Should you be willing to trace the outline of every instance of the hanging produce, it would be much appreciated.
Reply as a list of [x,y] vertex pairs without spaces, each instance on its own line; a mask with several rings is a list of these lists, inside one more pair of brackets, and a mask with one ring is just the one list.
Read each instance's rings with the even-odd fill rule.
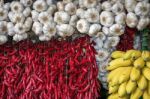
[[121,51],[114,51],[111,55],[112,59],[107,68],[107,70],[109,70],[110,71],[108,75],[107,80],[109,84],[109,93],[110,95],[108,99],[115,99],[114,97],[116,97],[116,99],[124,99],[139,99],[142,95],[143,99],[149,99],[150,97],[149,88],[150,76],[149,74],[150,70],[149,66],[150,58],[150,52],[148,51],[147,51],[129,50],[125,52]]
[[99,83],[97,79],[98,71],[98,67],[95,60],[95,55],[96,51],[94,49],[93,44],[88,36],[77,38],[73,41],[64,41],[52,40],[48,42],[37,43],[35,44],[30,41],[23,41],[18,43],[14,45],[10,44],[2,45],[0,47],[0,65],[1,63],[0,70],[0,98],[30,99],[34,98],[49,99],[47,98],[54,99],[67,99],[65,98],[72,99],[97,99],[99,96],[100,87]]

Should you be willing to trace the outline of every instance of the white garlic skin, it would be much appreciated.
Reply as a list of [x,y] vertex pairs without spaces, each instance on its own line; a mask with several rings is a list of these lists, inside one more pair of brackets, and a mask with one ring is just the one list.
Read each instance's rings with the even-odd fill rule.
[[122,36],[120,35],[124,34],[124,30],[126,30],[123,28],[125,27],[119,24],[113,24],[110,28],[110,34],[112,34],[114,36]]
[[41,23],[44,25],[45,24],[49,23],[50,21],[54,21],[53,20],[52,16],[47,13],[49,12],[41,12],[38,17],[38,19],[40,22]]
[[77,6],[72,3],[69,3],[65,5],[65,11],[71,15],[74,15],[76,13],[76,9],[78,9],[75,7]]
[[127,26],[129,26],[131,28],[135,28],[136,27],[138,23],[138,19],[136,15],[134,13],[130,12],[127,14],[126,21]]
[[93,47],[97,50],[103,47],[103,40],[101,40],[101,39],[97,37],[98,38],[94,39],[94,42],[97,44]]
[[138,24],[137,27],[138,30],[142,30],[147,27],[150,23],[150,19],[148,17],[146,18],[142,18],[140,19]]
[[[15,23],[23,23],[25,20],[25,15],[24,17],[23,13],[15,13],[12,19],[12,22]],[[18,19],[19,17],[19,21]]]
[[[43,0],[38,0],[34,2],[33,5],[33,9],[37,11],[38,12],[42,12],[46,10],[47,9],[47,5],[45,1]],[[39,7],[40,5],[40,9]]]
[[53,0],[46,0],[47,5],[49,5],[49,6],[53,4]]
[[11,11],[14,13],[22,13],[23,9],[24,9],[22,4],[18,1],[13,1],[10,5]]
[[[49,23],[44,25],[43,29],[43,33],[49,35],[51,36],[49,37],[55,36],[56,32],[56,24],[52,22]],[[51,29],[51,30],[50,31],[50,29]]]
[[83,4],[82,3],[83,7],[90,8],[92,8],[96,6],[97,4],[97,0],[85,0],[82,2]]
[[123,12],[115,16],[115,22],[118,24],[125,25],[126,18],[126,14]]
[[100,15],[100,23],[105,26],[108,27],[110,27],[114,22],[114,17],[112,12],[107,11],[103,11]]
[[65,7],[63,2],[57,2],[57,7],[58,11],[64,11]]
[[47,10],[47,11],[49,15],[53,15],[55,12],[57,8],[56,9],[56,5],[52,4],[54,5],[51,5]]
[[128,12],[133,12],[136,6],[137,2],[136,0],[125,0],[125,7]]
[[104,26],[103,28],[102,26],[102,32],[106,35],[110,36],[110,33],[109,28]]
[[7,23],[8,35],[13,36],[15,33],[14,28],[14,24],[11,22],[9,22]]
[[102,10],[106,11],[110,11],[112,6],[110,1],[104,1],[101,6],[102,6]]
[[99,24],[92,24],[90,27],[89,31],[89,35],[92,36],[97,35],[97,34],[100,30],[101,29],[101,25]]
[[[85,17],[88,22],[93,23],[99,23],[99,13],[95,8],[92,8],[88,9],[85,13]],[[93,19],[93,17],[94,17],[94,18]]]
[[10,3],[5,3],[3,6],[4,9],[8,11],[10,10]]
[[37,35],[41,35],[43,32],[43,25],[40,23],[35,21],[33,24],[32,29],[33,32]]
[[142,1],[144,2],[141,2],[137,3],[137,4],[134,10],[136,15],[143,16],[147,16],[150,12],[150,3],[149,3]]
[[16,25],[15,23],[14,30],[17,34],[21,34],[25,33],[25,28],[23,24],[24,23],[17,23]]
[[83,19],[80,19],[77,23],[77,27],[76,25],[77,30],[81,33],[88,33],[90,25],[87,20]]
[[33,0],[20,0],[21,3],[26,7],[28,7],[32,5],[33,4]]
[[77,9],[76,14],[79,18],[84,18],[85,16],[85,10],[81,9],[83,8],[78,8],[80,9]]
[[30,31],[30,30],[32,26],[33,21],[31,17],[29,17],[25,20],[24,24],[25,28],[26,31]]
[[112,12],[116,14],[116,15],[121,13],[124,12],[124,8],[123,4],[122,4],[119,2],[118,2],[114,4],[111,9],[112,9]]
[[27,38],[27,34],[25,33],[23,34],[16,34],[13,36],[13,40],[17,42],[21,41]]
[[72,15],[70,19],[69,24],[74,27],[75,27],[78,19],[77,15]]
[[31,11],[30,7],[28,7],[24,9],[23,14],[25,17],[26,17],[30,16],[31,12]]
[[111,36],[113,37],[108,37],[107,40],[110,41],[111,45],[111,47],[116,47],[118,44],[120,40],[119,36]]
[[3,21],[7,19],[8,11],[2,8],[0,8],[0,13],[4,14],[0,16],[0,21]]
[[0,35],[7,35],[8,30],[7,27],[7,22],[5,21],[0,21]]
[[56,12],[54,16],[54,21],[58,24],[64,24],[69,23],[70,17],[70,16],[67,12],[63,11],[58,11],[60,12]]
[[11,22],[13,21],[13,19],[14,13],[10,11],[8,14],[8,17]]
[[5,35],[0,35],[0,45],[1,45],[7,42],[8,40],[7,36]]
[[40,13],[35,10],[32,10],[31,13],[33,21],[38,21],[39,14]]
[[39,38],[40,41],[48,41],[52,38],[50,38],[45,35],[40,35]]

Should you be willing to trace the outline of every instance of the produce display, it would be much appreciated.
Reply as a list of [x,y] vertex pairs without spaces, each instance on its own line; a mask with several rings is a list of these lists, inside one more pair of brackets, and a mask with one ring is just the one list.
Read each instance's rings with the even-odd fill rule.
[[149,99],[150,97],[150,59],[150,51],[129,50],[128,50],[126,52],[122,51],[114,51],[111,55],[112,59],[107,68],[110,72],[108,75],[107,80],[109,84],[109,95],[108,99],[138,99],[141,97],[143,97],[143,99]]

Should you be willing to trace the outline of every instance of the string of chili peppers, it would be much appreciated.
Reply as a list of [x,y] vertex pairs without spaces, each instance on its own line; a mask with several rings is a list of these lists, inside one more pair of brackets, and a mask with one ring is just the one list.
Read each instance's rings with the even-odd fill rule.
[[90,37],[86,36],[85,37],[77,38],[72,41],[62,41],[52,40],[49,42],[41,42],[34,44],[29,41],[23,41],[18,43],[14,45],[10,44],[1,45],[0,48],[0,97],[3,99],[97,99],[99,95],[100,87],[99,83],[97,79],[98,73],[98,67],[95,60],[95,56],[96,52],[93,46],[93,42],[90,41]]

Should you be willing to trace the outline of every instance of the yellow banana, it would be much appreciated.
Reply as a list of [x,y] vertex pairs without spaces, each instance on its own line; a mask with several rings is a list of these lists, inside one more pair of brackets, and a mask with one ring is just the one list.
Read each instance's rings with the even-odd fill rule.
[[109,94],[116,93],[118,91],[119,87],[119,85],[115,85],[117,86],[109,86]]
[[143,99],[150,99],[150,94],[146,91],[144,91],[143,95]]
[[130,78],[132,81],[136,81],[140,78],[140,74],[141,74],[139,69],[138,69],[134,67],[133,67],[131,71]]
[[123,96],[127,95],[126,88],[126,86],[127,82],[123,82],[125,83],[122,83],[119,87],[118,91],[119,97],[123,97]]
[[150,94],[150,81],[148,81],[148,85],[147,90],[148,94]]
[[107,82],[109,82],[117,75],[119,75],[117,74],[121,71],[123,71],[128,67],[120,67],[116,69],[115,69],[108,74],[107,78]]
[[143,68],[142,72],[146,79],[150,80],[150,69],[146,67],[144,68]]
[[127,94],[131,94],[134,90],[135,92],[136,86],[137,88],[137,83],[130,80],[129,80],[126,86],[126,87]]
[[141,51],[136,50],[136,51],[133,52],[131,56],[132,59],[134,60],[140,57],[141,57],[142,54]]
[[142,54],[142,58],[146,61],[150,60],[150,52],[148,51],[143,51]]
[[146,63],[146,67],[150,68],[150,61],[147,61]]
[[145,66],[145,62],[142,57],[140,57],[134,61],[134,66],[137,68],[143,68]]
[[120,75],[119,80],[119,84],[120,84],[129,80],[130,79],[130,75],[132,68],[132,67],[127,68],[129,69],[124,70],[122,74]]
[[147,88],[148,82],[146,78],[145,78],[142,74],[140,78],[137,82],[139,89],[143,90],[143,91]]
[[110,95],[109,95],[108,99],[118,99],[119,98],[118,93],[114,93]]
[[114,51],[113,53],[112,51],[111,57],[115,59],[118,58],[120,58],[124,56],[125,52],[121,51]]
[[138,99],[142,96],[143,92],[144,91],[142,91],[138,88],[132,93],[131,94],[130,99]]
[[137,50],[128,50],[123,57],[123,59],[125,59],[126,60],[131,58],[134,51],[135,52]]
[[114,60],[113,60],[110,62],[108,68],[107,66],[107,70],[111,70],[115,69],[119,67],[124,67],[129,66],[133,63],[132,62],[129,58],[129,60],[123,60],[123,58],[119,58]]

